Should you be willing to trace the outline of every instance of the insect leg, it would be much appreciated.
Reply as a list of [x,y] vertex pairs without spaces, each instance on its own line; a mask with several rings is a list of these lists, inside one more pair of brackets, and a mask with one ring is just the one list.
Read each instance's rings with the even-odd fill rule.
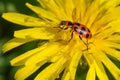
[[80,40],[82,40],[81,36],[79,35]]
[[87,45],[87,51],[88,49],[88,40],[87,38],[86,47]]
[[73,37],[73,33],[74,31],[71,32],[71,37],[68,42],[70,42],[71,41]]
[[88,51],[88,40],[87,38],[87,43],[85,43],[82,39],[80,35],[79,36],[80,40],[82,40],[82,41],[86,46]]

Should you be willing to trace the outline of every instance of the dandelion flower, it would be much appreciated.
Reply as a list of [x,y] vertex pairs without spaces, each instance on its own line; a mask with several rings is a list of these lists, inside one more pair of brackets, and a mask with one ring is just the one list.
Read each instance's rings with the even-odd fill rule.
[[[47,40],[47,42],[42,45],[38,45],[38,47],[34,49],[24,53],[10,61],[12,66],[22,66],[20,65],[24,66],[18,70],[15,75],[15,79],[18,80],[24,80],[35,72],[43,65],[46,63],[50,63],[50,65],[49,65],[42,70],[34,79],[37,80],[54,80],[58,78],[59,78],[60,73],[63,73],[61,80],[76,80],[75,76],[76,74],[77,67],[82,61],[82,59],[85,59],[89,67],[86,77],[86,80],[96,80],[96,76],[101,80],[109,80],[109,78],[106,72],[105,67],[106,67],[116,80],[120,80],[120,69],[112,62],[110,58],[114,58],[119,61],[120,61],[120,51],[119,53],[120,45],[120,13],[119,0],[38,0],[39,4],[40,2],[41,7],[34,6],[26,2],[26,6],[36,13],[39,17],[37,18],[23,14],[11,12],[7,13],[4,13],[2,16],[3,18],[14,23],[28,27],[27,29],[19,30],[14,32],[14,38],[6,43],[3,47],[3,51],[4,53],[12,49],[28,42],[30,42],[36,40]],[[68,28],[67,30],[64,30],[60,28],[60,23],[63,21],[70,21],[73,23],[78,23],[84,25],[91,31],[92,35],[91,39],[87,39],[82,36],[81,35],[82,41],[79,37],[79,34],[76,34],[73,30],[73,38],[71,38],[71,33],[72,28]],[[85,45],[86,41],[89,44]]]

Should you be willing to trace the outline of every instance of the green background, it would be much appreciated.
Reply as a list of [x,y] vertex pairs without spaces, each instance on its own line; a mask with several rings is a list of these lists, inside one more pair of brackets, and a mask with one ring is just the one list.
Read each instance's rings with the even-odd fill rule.
[[8,52],[3,54],[2,51],[2,45],[9,40],[13,38],[13,34],[15,30],[19,30],[25,28],[24,26],[19,25],[11,23],[7,21],[2,18],[1,17],[2,13],[9,12],[17,12],[29,15],[36,16],[35,13],[34,13],[24,5],[26,4],[24,3],[28,2],[35,5],[39,5],[38,4],[36,0],[0,0],[0,80],[14,80],[14,75],[16,71],[19,67],[14,67],[10,66],[10,65],[9,61],[15,57],[23,53],[36,47],[37,43],[37,41],[31,42],[29,43],[16,48]]

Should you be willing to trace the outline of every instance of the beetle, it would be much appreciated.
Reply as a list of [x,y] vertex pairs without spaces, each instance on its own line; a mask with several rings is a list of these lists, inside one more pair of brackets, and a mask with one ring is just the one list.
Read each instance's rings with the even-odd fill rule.
[[[88,39],[91,39],[92,35],[91,31],[84,25],[79,23],[68,21],[61,21],[60,26],[61,29],[65,30],[69,28],[71,28],[72,29],[71,38],[69,41],[73,38],[73,32],[77,33],[79,36],[79,37],[87,47],[87,51],[88,49]],[[87,43],[86,43],[81,39],[83,38],[87,39]]]

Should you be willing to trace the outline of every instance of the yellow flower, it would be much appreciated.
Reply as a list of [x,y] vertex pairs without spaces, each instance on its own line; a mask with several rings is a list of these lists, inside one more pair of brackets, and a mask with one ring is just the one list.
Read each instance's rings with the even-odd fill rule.
[[[119,0],[38,0],[39,4],[40,2],[41,7],[34,6],[26,2],[26,6],[35,12],[40,17],[38,18],[37,18],[22,14],[18,13],[5,13],[1,16],[5,19],[14,23],[29,27],[29,28],[17,31],[15,31],[14,36],[16,38],[14,38],[6,43],[3,47],[3,51],[4,53],[14,48],[31,41],[38,40],[47,40],[47,42],[42,44],[38,45],[38,47],[23,54],[11,60],[11,65],[14,66],[22,66],[20,65],[24,66],[18,70],[15,75],[15,79],[18,80],[23,80],[25,79],[36,71],[43,65],[50,62],[50,65],[49,65],[42,70],[35,78],[35,80],[54,80],[59,77],[59,73],[63,72],[63,74],[61,80],[75,80],[75,76],[78,64],[84,63],[82,64],[84,64],[88,63],[89,67],[86,78],[86,80],[96,80],[96,76],[101,80],[109,80],[109,79],[105,70],[105,66],[106,67],[116,80],[120,80],[120,70],[110,59],[110,58],[114,58],[119,61],[120,61],[120,51],[119,53],[120,45],[120,13]],[[83,37],[82,36],[82,41],[80,38],[79,40],[79,35],[74,32],[73,33],[73,37],[70,41],[71,35],[71,27],[66,30],[64,30],[60,29],[60,22],[62,21],[67,21],[76,22],[84,25],[90,30],[92,34],[92,38],[88,40],[88,42],[87,47],[85,44],[87,39]],[[87,62],[83,63],[85,59],[86,61]],[[87,49],[88,46],[88,51]]]

